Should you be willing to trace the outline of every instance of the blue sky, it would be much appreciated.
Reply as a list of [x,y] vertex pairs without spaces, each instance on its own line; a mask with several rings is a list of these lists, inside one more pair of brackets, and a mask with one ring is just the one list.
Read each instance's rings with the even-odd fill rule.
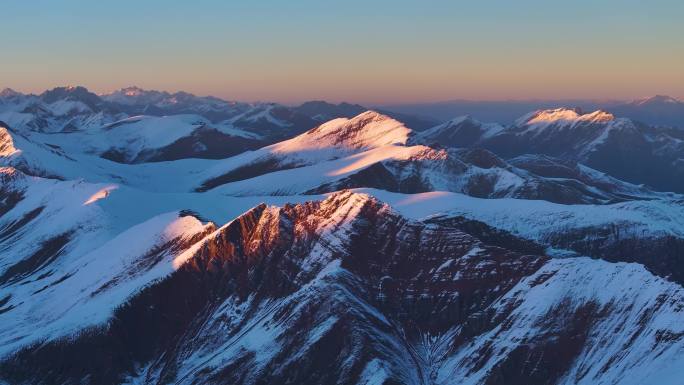
[[659,93],[684,98],[684,2],[671,0],[657,1],[493,1],[265,1],[159,1],[9,0],[2,3],[0,86],[35,92],[58,85],[79,84],[100,92],[135,84],[145,88],[188,91],[242,100],[269,100],[292,102],[310,99],[380,103],[458,99],[601,98],[635,98]]

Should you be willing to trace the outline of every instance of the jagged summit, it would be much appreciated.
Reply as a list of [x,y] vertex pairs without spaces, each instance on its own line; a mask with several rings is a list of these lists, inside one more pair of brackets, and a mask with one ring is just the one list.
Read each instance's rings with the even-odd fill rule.
[[82,86],[68,86],[57,87],[46,91],[40,94],[40,98],[46,103],[67,102],[80,102],[82,103],[91,109],[95,110],[102,104],[102,100],[94,93],[91,92],[86,88]]
[[[368,213],[366,209],[371,208],[374,213],[396,215],[389,205],[366,193],[356,192],[349,190],[342,190],[330,194],[322,200],[310,200],[295,204],[288,204],[283,206],[260,203],[214,231],[204,242],[206,247],[192,249],[174,259],[173,264],[176,269],[188,262],[192,267],[197,267],[197,259],[202,257],[207,245],[220,242],[248,229],[255,234],[252,241],[254,245],[247,245],[244,250],[248,253],[259,253],[260,249],[253,246],[262,242],[261,248],[270,248],[277,247],[277,239],[290,231],[295,238],[312,238],[308,234],[315,234],[319,237],[328,237],[337,238],[336,233],[346,233],[341,230]],[[304,265],[320,264],[321,261],[300,262]],[[306,223],[307,226],[297,225],[296,222]],[[334,247],[335,241],[327,245]]]
[[171,93],[164,91],[150,90],[146,90],[136,86],[130,86],[111,92],[100,95],[102,99],[112,103],[116,103],[124,105],[141,105],[156,104],[164,102],[165,100],[174,97]]
[[52,98],[56,99],[62,97],[70,96],[87,95],[97,95],[91,92],[84,86],[79,86],[68,85],[62,86],[55,87],[49,90],[44,91],[40,96],[43,98]]
[[183,91],[173,92],[154,90],[147,90],[134,85],[99,95],[103,100],[124,105],[141,105],[154,104],[160,107],[177,104],[207,103],[209,102],[220,105],[234,104],[213,96],[197,96],[191,93]]

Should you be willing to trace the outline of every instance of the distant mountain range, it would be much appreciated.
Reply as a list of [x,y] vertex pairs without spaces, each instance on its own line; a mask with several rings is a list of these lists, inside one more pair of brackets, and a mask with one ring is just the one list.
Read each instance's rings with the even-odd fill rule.
[[599,110],[591,113],[584,113],[577,109],[559,108],[551,110],[540,110],[525,115],[508,126],[480,122],[469,117],[454,119],[423,132],[419,135],[425,143],[444,146],[485,148],[505,158],[510,158],[530,154],[541,154],[578,162],[602,171],[620,179],[636,183],[642,183],[662,191],[684,192],[684,165],[682,156],[684,152],[684,130],[651,126],[625,118],[618,118],[607,112]]
[[[276,138],[282,138],[297,134],[325,121],[339,117],[352,117],[368,109],[362,106],[348,103],[334,104],[321,101],[311,101],[292,107],[274,103],[248,103],[227,101],[213,97],[200,97],[184,92],[169,93],[161,91],[145,90],[135,87],[127,87],[108,94],[98,95],[78,86],[56,87],[39,95],[23,94],[10,89],[0,90],[0,114],[5,113],[4,120],[10,123],[28,124],[35,129],[48,132],[55,132],[81,128],[82,123],[76,118],[95,113],[101,113],[100,119],[113,121],[122,116],[148,115],[153,116],[180,115],[199,115],[216,124],[225,123],[240,129],[258,131],[260,136]],[[437,122],[430,119],[422,119],[399,113],[388,114],[409,122],[416,129],[426,129]],[[55,117],[54,122],[48,120]]]
[[628,102],[617,101],[567,100],[507,101],[471,101],[463,100],[418,104],[392,105],[381,106],[383,110],[426,117],[443,121],[458,116],[469,115],[479,120],[507,124],[511,123],[520,116],[530,111],[542,109],[551,109],[563,107],[579,108],[586,111],[592,111],[600,109],[611,113],[618,117],[625,117],[651,125],[676,127],[684,129],[684,102],[668,96],[658,95],[650,98]]

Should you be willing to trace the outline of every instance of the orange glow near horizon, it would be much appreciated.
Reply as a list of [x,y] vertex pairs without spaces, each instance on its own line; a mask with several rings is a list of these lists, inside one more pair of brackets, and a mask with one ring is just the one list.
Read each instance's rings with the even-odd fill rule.
[[[624,0],[593,1],[581,0],[561,6],[538,0],[507,1],[496,0],[491,4],[438,1],[426,3],[405,0],[366,2],[357,0],[335,3],[306,0],[290,3],[273,1],[253,2],[224,2],[205,0],[191,3],[123,0],[115,3],[68,0],[41,4],[45,9],[38,13],[26,1],[3,4],[0,49],[5,54],[0,75],[0,86],[34,93],[65,84],[83,85],[99,94],[132,85],[148,89],[183,91],[241,101],[272,101],[291,104],[309,100],[345,101],[370,105],[454,100],[607,99],[631,100],[662,94],[684,99],[684,52],[682,48],[684,1],[664,0],[656,4]],[[192,28],[178,28],[192,20]]]

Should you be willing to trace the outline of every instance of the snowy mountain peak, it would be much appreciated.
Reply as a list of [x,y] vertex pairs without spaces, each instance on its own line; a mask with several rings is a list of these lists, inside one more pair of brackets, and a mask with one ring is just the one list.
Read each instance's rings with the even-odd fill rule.
[[613,115],[607,112],[600,110],[585,114],[578,108],[573,109],[567,108],[556,108],[558,109],[540,110],[536,111],[521,118],[516,121],[516,126],[527,126],[542,127],[554,124],[559,124],[565,126],[570,125],[574,125],[578,123],[606,123],[616,119]]
[[392,121],[396,122],[397,121],[388,116],[372,110],[368,110],[359,114],[354,117],[349,119],[350,124],[356,124],[360,123],[364,126],[371,123],[378,122]]
[[351,150],[375,148],[388,145],[405,145],[412,131],[402,123],[387,116],[374,111],[366,111],[350,119],[344,118],[333,119],[290,140],[277,144],[275,150],[287,152],[335,147]]
[[405,143],[407,136],[410,131],[404,124],[387,116],[377,112],[369,110],[358,115],[350,119],[335,119],[309,131],[307,134],[311,134],[327,136],[338,135],[340,139],[345,141],[352,140],[359,140],[368,145],[372,142],[377,145]]

